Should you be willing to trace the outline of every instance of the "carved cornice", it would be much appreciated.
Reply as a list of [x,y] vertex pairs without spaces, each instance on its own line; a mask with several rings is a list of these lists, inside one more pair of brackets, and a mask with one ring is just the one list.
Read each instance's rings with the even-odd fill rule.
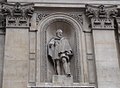
[[106,6],[102,5],[98,6],[86,5],[86,15],[89,19],[90,17],[91,23],[91,28],[94,29],[115,29],[114,26],[115,26],[114,21],[117,15],[118,11],[117,10],[117,6],[116,5],[110,6]]
[[17,2],[18,3],[12,4],[2,4],[2,6],[1,10],[2,14],[6,17],[6,27],[29,27],[30,25],[29,26],[30,22],[30,19],[32,16],[34,12],[33,4],[32,3],[30,4],[25,4],[23,5]]
[[5,28],[5,20],[4,13],[3,15],[1,8],[2,8],[2,4],[4,3],[0,3],[0,29],[4,30]]

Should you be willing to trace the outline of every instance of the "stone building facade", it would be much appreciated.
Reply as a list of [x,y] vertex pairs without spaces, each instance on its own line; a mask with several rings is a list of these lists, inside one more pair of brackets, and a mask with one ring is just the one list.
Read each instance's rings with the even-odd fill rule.
[[[100,1],[90,0],[85,1],[81,0],[16,0],[1,0],[0,7],[0,88],[50,88],[54,87],[55,88],[60,87],[65,88],[63,87],[76,88],[120,88],[120,1],[114,0],[115,1],[109,0],[104,0]],[[54,73],[54,68],[48,58],[47,53],[47,47],[48,43],[53,36],[55,36],[55,32],[57,29],[61,29],[64,31],[64,35],[68,40],[73,51],[73,56],[70,62],[70,68],[72,77],[56,76],[55,71]]]

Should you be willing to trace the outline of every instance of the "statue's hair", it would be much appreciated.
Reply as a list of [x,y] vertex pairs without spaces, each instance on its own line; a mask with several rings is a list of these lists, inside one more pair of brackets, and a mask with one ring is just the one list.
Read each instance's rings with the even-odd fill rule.
[[64,32],[60,29],[59,29],[56,31],[56,33],[60,32]]

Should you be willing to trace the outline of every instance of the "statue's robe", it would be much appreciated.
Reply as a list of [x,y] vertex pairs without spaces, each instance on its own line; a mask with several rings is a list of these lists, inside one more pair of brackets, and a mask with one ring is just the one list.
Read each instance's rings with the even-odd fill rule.
[[[56,38],[52,38],[49,43],[48,46],[48,56],[50,56],[53,61],[57,59],[60,59],[59,53],[60,55],[60,53],[69,52],[69,54],[72,54],[72,50],[67,39],[63,37],[61,38],[60,38],[54,37]],[[69,62],[70,59],[71,58],[67,58]],[[51,44],[51,48],[50,46]],[[68,56],[69,56],[69,55],[68,54]]]

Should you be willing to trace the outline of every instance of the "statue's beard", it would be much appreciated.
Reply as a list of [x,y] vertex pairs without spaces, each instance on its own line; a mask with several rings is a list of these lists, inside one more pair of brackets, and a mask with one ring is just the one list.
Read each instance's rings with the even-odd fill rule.
[[62,38],[64,36],[61,35],[57,35],[58,38]]

